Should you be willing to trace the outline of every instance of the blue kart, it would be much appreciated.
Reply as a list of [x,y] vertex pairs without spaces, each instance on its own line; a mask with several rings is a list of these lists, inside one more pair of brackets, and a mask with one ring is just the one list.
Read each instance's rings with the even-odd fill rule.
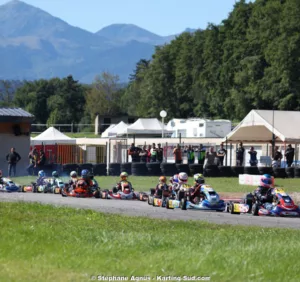
[[7,193],[16,192],[21,192],[22,187],[14,183],[11,179],[5,178],[1,179],[3,180],[3,184],[0,184],[0,192],[9,192]]
[[177,200],[172,200],[168,199],[167,202],[166,208],[169,209],[180,208],[183,210],[191,209],[200,210],[211,210],[223,212],[226,209],[226,205],[224,201],[220,199],[219,195],[214,190],[211,186],[207,185],[202,185],[201,189],[200,190],[200,197],[195,197],[192,202],[192,200],[190,200],[190,196],[187,195],[189,194],[179,195],[179,196]]

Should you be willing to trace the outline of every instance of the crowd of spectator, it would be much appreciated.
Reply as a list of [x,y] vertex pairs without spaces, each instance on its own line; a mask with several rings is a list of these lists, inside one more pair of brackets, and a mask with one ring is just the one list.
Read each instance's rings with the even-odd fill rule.
[[[178,143],[172,150],[172,154],[174,158],[174,162],[177,164],[183,163],[183,157],[185,156],[188,164],[192,164],[196,163],[201,164],[205,167],[208,165],[212,165],[225,166],[224,162],[226,158],[227,152],[222,142],[216,152],[214,146],[204,147],[203,144],[199,144],[199,146],[189,145],[182,146]],[[147,146],[137,147],[132,143],[128,151],[128,155],[130,155],[133,162],[164,162],[164,149],[162,148],[160,143],[156,145],[155,143]],[[245,149],[242,142],[240,142],[237,147],[236,154],[236,166],[245,166]],[[283,156],[278,147],[275,147],[274,154],[272,157],[273,162],[272,167],[280,167]],[[251,146],[248,152],[249,156],[249,162],[250,166],[258,166],[257,152],[253,146]],[[291,167],[294,157],[294,148],[289,144],[285,153],[286,162],[288,167]]]

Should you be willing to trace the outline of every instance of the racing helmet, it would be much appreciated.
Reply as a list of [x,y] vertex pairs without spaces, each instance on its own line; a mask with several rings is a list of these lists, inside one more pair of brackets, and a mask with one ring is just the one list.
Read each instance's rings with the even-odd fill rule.
[[85,169],[81,171],[81,176],[83,179],[87,179],[89,175],[89,171],[86,169]]
[[166,177],[164,176],[160,176],[159,179],[159,183],[162,183],[160,184],[166,183]]
[[201,174],[199,173],[194,175],[194,179],[197,184],[204,184],[205,182],[204,176]]
[[183,172],[181,172],[180,174],[179,172],[178,178],[181,183],[187,183],[188,179],[188,177],[187,173]]
[[73,178],[77,177],[77,172],[76,171],[72,171],[70,174],[70,177]]
[[178,173],[177,175],[176,173],[173,177],[173,179],[172,179],[174,183],[178,183],[179,181]]
[[270,188],[272,184],[272,176],[268,174],[264,174],[264,176],[263,174],[260,180],[260,186],[267,188]]
[[53,177],[58,177],[59,175],[57,171],[53,171],[52,174]]
[[125,180],[126,181],[128,177],[128,173],[126,172],[122,172],[120,175],[121,180]]
[[45,176],[45,172],[42,170],[41,169],[38,173],[39,178],[40,177],[44,177]]

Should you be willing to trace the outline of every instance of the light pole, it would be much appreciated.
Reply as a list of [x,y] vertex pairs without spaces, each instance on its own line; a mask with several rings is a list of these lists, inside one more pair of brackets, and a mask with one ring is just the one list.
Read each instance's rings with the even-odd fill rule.
[[163,110],[160,112],[160,116],[162,117],[162,125],[163,123],[162,132],[162,139],[164,136],[164,119],[167,115],[167,112]]

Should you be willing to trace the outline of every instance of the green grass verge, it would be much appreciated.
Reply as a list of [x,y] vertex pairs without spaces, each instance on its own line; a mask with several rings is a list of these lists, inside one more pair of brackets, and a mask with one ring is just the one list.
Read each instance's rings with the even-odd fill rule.
[[85,210],[36,204],[20,203],[0,203],[0,216],[0,281],[57,281],[90,281],[91,275],[152,276],[161,275],[184,276],[211,276],[210,281],[299,281],[299,270],[300,266],[299,253],[300,243],[299,239],[300,231],[296,230],[218,225],[195,221],[186,222],[182,221],[172,221],[104,214],[89,210]]
[[[240,185],[237,178],[206,178],[206,183],[210,184],[218,192],[248,192],[254,190],[255,186]],[[128,177],[136,191],[147,191],[151,188],[155,187],[158,182],[158,177],[151,177],[133,176]],[[300,179],[294,179],[276,179],[275,182],[276,185],[281,186],[288,192],[300,192]],[[111,189],[115,183],[119,180],[119,177],[107,176],[103,176],[101,177],[96,177],[97,182],[98,181],[101,188],[107,188]],[[28,184],[36,179],[35,177],[17,177],[12,179],[17,183],[22,185]],[[192,184],[194,182],[191,176],[188,183]],[[63,177],[64,181],[68,181],[68,177]]]

